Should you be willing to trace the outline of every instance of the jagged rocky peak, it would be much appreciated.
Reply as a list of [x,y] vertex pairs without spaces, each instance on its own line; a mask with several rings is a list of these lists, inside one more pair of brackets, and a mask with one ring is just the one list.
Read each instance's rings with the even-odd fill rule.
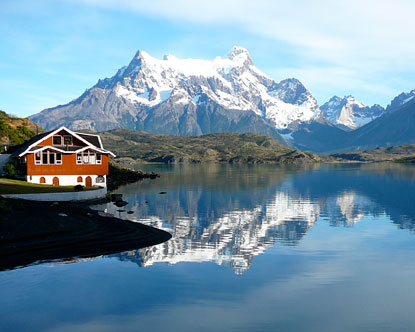
[[370,122],[383,114],[386,110],[381,106],[377,104],[370,107],[366,106],[351,95],[349,95],[342,98],[336,96],[332,97],[329,101],[322,105],[321,109],[328,120],[333,124],[340,128],[347,130],[354,130]]
[[234,46],[230,52],[228,53],[227,58],[234,61],[241,62],[248,65],[253,65],[253,62],[251,57],[247,49],[244,48],[239,46]]
[[315,106],[317,107],[317,103],[311,94],[299,80],[294,78],[289,78],[282,81],[278,83],[273,85],[270,89],[271,94],[281,100],[287,103],[300,105],[301,104],[308,101],[315,102]]
[[[47,129],[62,124],[71,127],[71,123],[80,122],[94,123],[95,130],[100,130],[124,127],[156,133],[183,135],[238,130],[244,132],[248,131],[274,135],[278,139],[277,130],[294,130],[293,124],[309,123],[317,118],[321,112],[314,98],[301,82],[293,78],[287,79],[277,83],[253,65],[252,57],[245,48],[235,45],[226,56],[219,56],[211,60],[186,58],[182,59],[169,54],[158,60],[143,50],[138,51],[128,65],[119,69],[113,77],[100,80],[74,103],[60,106],[32,116]],[[219,109],[225,115],[220,119],[215,117]]]
[[395,109],[404,104],[414,99],[415,95],[415,89],[414,89],[409,92],[408,93],[404,92],[395,97],[387,107],[387,111],[389,111]]

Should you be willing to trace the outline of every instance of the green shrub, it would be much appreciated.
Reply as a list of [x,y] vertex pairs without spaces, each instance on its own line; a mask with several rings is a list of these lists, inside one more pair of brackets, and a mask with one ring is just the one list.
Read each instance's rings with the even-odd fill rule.
[[4,173],[5,172],[9,177],[13,177],[15,174],[15,169],[14,164],[13,164],[9,162],[7,163],[3,166]]
[[84,189],[84,187],[83,186],[78,184],[79,185],[75,185],[74,188],[75,191],[83,191]]

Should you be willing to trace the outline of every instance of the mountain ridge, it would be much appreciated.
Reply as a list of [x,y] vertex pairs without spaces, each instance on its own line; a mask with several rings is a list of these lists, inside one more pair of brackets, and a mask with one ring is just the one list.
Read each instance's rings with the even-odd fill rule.
[[[145,131],[150,133],[183,136],[194,136],[222,132],[257,133],[269,136],[288,146],[320,153],[367,149],[396,144],[412,143],[412,131],[405,129],[408,123],[398,122],[409,120],[398,110],[414,101],[415,90],[397,95],[385,109],[381,105],[366,106],[351,96],[339,97],[335,96],[320,107],[310,92],[297,78],[289,78],[276,82],[257,68],[246,48],[236,46],[225,56],[211,60],[193,59],[180,59],[172,55],[165,55],[163,59],[156,59],[146,52],[139,50],[127,66],[121,67],[112,77],[101,79],[77,98],[66,104],[47,109],[29,117],[47,130],[62,125],[77,130],[104,131],[119,128]],[[389,135],[387,126],[392,126],[390,131],[396,135]],[[379,136],[376,131],[383,132]]]
[[[235,130],[241,132],[251,131],[266,134],[283,141],[278,132],[283,129],[292,130],[291,126],[314,121],[321,113],[316,100],[299,80],[292,78],[276,82],[254,66],[252,59],[247,50],[241,47],[234,47],[226,56],[211,60],[189,59],[179,59],[171,55],[165,56],[163,60],[154,58],[144,51],[138,51],[129,64],[119,69],[114,76],[100,80],[79,97],[66,104],[44,110],[30,117],[47,129],[61,125],[77,130],[86,129],[99,131],[117,128],[125,128],[156,133],[160,130],[159,124],[164,123],[164,133],[178,135],[199,135],[214,132],[223,132]],[[220,113],[219,119],[224,120],[230,113],[228,121],[218,121],[215,113]],[[248,114],[238,116],[236,112]],[[201,117],[206,123],[200,123]],[[250,126],[251,121],[256,125]],[[207,120],[211,125],[206,125]]]
[[350,95],[342,98],[335,96],[325,103],[320,107],[327,119],[338,128],[348,130],[354,130],[372,121],[385,113],[386,110],[381,105],[375,104],[370,107],[363,104]]

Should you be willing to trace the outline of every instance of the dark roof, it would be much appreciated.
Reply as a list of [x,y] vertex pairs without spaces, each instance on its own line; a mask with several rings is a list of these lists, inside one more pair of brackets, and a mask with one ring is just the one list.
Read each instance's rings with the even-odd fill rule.
[[98,135],[85,134],[81,133],[75,133],[77,134],[85,140],[91,144],[98,148],[102,148],[100,144],[99,137]]
[[[51,131],[45,132],[35,136],[29,140],[20,145],[13,147],[13,151],[10,151],[12,157],[17,157],[23,152],[28,149],[29,146],[41,140],[45,137],[56,130]],[[100,149],[103,149],[100,143],[100,140],[98,135],[78,133],[75,134],[79,135],[83,139],[92,145]],[[67,151],[74,152],[85,147],[82,146],[55,146],[56,148]],[[38,149],[39,147],[31,147],[30,152]]]
[[25,151],[29,146],[37,141],[50,134],[53,131],[48,131],[50,132],[45,132],[37,135],[33,137],[29,140],[16,147],[15,148],[12,154],[13,157],[17,156],[21,153]]

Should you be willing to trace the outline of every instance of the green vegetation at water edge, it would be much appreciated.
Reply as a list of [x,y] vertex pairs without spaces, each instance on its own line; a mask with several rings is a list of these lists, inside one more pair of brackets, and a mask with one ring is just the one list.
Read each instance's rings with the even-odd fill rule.
[[332,157],[339,160],[344,160],[362,162],[415,162],[415,144],[404,145],[391,147],[383,147],[371,150],[360,152],[349,152],[333,154]]
[[290,149],[272,138],[264,135],[249,133],[244,134],[236,133],[221,133],[198,136],[177,136],[153,134],[125,129],[118,129],[100,133],[105,148],[115,153],[119,159],[142,162],[181,163],[221,162],[230,163],[290,163],[318,162],[322,159],[316,154]]
[[[31,183],[24,181],[12,179],[0,178],[0,194],[23,194],[40,193],[71,192],[75,192],[74,186],[57,186],[42,184],[37,184]],[[83,190],[94,190],[98,188],[84,187]]]

